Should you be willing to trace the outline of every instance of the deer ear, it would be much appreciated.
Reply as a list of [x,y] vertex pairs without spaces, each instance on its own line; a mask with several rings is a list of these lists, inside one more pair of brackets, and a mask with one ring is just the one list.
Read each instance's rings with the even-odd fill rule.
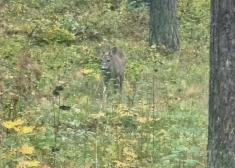
[[97,51],[100,55],[101,58],[104,54],[103,50],[101,48],[97,47],[96,49]]
[[117,47],[116,46],[111,49],[111,52],[114,56],[117,52]]

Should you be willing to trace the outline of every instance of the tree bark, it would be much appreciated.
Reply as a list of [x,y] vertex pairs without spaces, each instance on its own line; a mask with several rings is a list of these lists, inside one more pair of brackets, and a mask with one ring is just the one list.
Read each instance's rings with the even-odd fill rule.
[[177,12],[176,0],[150,0],[150,24],[149,41],[149,45],[151,46],[155,44],[156,44],[156,46],[160,47],[164,46],[165,49],[171,51],[175,51],[179,49],[179,48],[178,25],[176,16]]
[[208,153],[207,168],[235,168],[235,0],[211,0],[211,23],[210,56],[210,84],[209,105],[208,148],[207,146]]

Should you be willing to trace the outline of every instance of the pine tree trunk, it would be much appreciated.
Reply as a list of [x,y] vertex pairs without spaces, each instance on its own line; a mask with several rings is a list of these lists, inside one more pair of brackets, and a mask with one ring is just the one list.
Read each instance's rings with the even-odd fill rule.
[[211,0],[211,12],[212,16],[211,25],[210,53],[210,84],[209,107],[209,123],[208,130],[209,128],[208,143],[208,168],[235,168],[235,0]]
[[163,47],[167,50],[171,51],[175,51],[179,49],[179,48],[178,25],[176,16],[177,12],[176,0],[150,0],[150,24],[149,41],[149,45],[151,46],[155,44],[159,47]]

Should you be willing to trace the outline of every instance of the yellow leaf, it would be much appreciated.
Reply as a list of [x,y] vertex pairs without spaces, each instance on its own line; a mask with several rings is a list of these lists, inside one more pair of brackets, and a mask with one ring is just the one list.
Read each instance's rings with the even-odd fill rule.
[[15,96],[15,93],[10,92],[9,95],[11,96]]
[[54,27],[54,31],[60,30],[60,27],[56,26]]
[[107,108],[107,111],[111,113],[114,112],[113,108]]
[[88,49],[88,46],[83,46],[82,50],[84,50]]
[[10,153],[6,154],[6,153],[2,154],[1,153],[1,158],[4,159],[8,159],[12,158],[12,154]]
[[133,93],[134,95],[134,90],[136,89],[133,88],[129,88],[128,90],[128,94],[132,95]]
[[34,128],[33,126],[25,126],[23,127],[22,128],[22,132],[20,133],[24,133],[24,134],[32,132]]
[[128,157],[127,155],[126,160],[128,161],[132,161],[134,159],[132,157]]
[[11,149],[10,149],[9,153],[12,155],[16,153],[18,150],[18,148],[13,148]]
[[28,109],[24,110],[25,114],[28,114],[26,115],[30,114],[30,110],[26,110]]
[[144,132],[139,133],[142,135],[140,136],[144,136],[148,135]]
[[128,157],[132,158],[131,161],[133,158],[137,158],[137,155],[133,152],[129,150],[125,150],[127,151],[124,150],[124,155],[126,155],[126,157],[130,156]]
[[88,96],[81,96],[78,101],[80,102],[77,102],[81,105],[82,104],[87,104],[88,100]]
[[100,118],[105,116],[105,113],[101,112],[97,113],[99,114],[91,114],[91,116],[93,116],[95,118]]
[[45,132],[47,129],[47,127],[45,127],[41,126],[43,127],[38,127],[37,130],[40,131]]
[[18,151],[24,154],[32,154],[34,150],[34,147],[33,146],[23,145]]
[[20,126],[16,127],[14,127],[14,130],[18,132],[20,132],[22,129],[22,127]]
[[10,75],[7,75],[4,77],[6,80],[11,79],[14,77]]
[[137,121],[141,123],[145,123],[149,120],[148,119],[147,117],[139,117],[138,116]]
[[128,109],[127,105],[123,104],[119,104],[117,109],[117,113],[121,113],[125,111],[128,111]]
[[96,80],[98,80],[99,81],[101,77],[101,75],[100,74],[96,74],[95,76]]
[[10,129],[15,127],[15,126],[14,122],[10,121],[7,121],[2,124],[5,128],[6,128]]
[[10,129],[15,127],[16,126],[21,125],[25,122],[23,120],[19,119],[15,121],[5,121],[2,125],[6,128]]
[[91,69],[81,69],[81,72],[85,75],[92,73],[94,71]]
[[31,167],[38,167],[40,163],[41,162],[35,161],[22,161],[18,162],[18,163],[16,167],[17,168],[28,167],[26,168]]
[[16,119],[18,120],[14,121],[16,126],[19,125],[21,125],[25,122],[21,119]]
[[137,144],[138,141],[134,139],[135,140],[130,141],[133,143],[131,144]]
[[24,126],[22,127],[21,126],[13,128],[16,129],[14,130],[23,134],[29,133],[33,131],[34,127],[32,126]]
[[115,167],[127,167],[127,164],[119,161],[118,160],[114,160],[116,161],[112,161],[115,163]]

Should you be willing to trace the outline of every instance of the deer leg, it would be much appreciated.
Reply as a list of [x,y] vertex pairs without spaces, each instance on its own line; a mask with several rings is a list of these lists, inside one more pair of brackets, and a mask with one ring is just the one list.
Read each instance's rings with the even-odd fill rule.
[[103,93],[103,99],[105,103],[107,98],[108,92],[107,90],[108,86],[108,80],[104,80]]
[[119,82],[118,78],[115,78],[113,82],[114,82],[114,92],[116,95],[117,90],[119,87]]
[[124,75],[121,75],[120,78],[120,91],[122,94],[122,85],[123,83]]

